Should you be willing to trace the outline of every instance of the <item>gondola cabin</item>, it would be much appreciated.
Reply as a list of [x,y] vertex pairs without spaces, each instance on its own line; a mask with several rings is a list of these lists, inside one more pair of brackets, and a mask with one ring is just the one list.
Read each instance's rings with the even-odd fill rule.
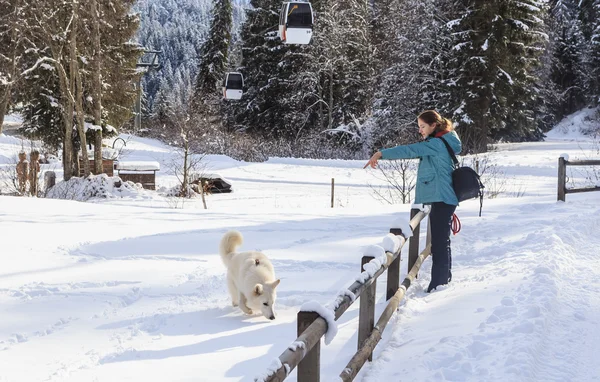
[[312,36],[313,22],[313,16],[312,7],[309,2],[284,2],[280,13],[279,28],[279,36],[283,43],[288,44],[309,44]]
[[230,72],[226,74],[223,84],[223,97],[228,100],[230,99],[237,100],[241,99],[243,94],[243,90],[244,82],[242,74],[238,72]]

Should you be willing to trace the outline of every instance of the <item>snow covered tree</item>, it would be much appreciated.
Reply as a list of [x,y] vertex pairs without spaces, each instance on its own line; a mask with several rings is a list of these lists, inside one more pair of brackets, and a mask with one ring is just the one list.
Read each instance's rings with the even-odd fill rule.
[[[334,76],[328,79],[338,88],[339,97],[331,107],[337,117],[335,123],[345,125],[352,122],[354,118],[361,118],[370,113],[370,108],[372,104],[374,72],[370,61],[373,54],[373,49],[371,41],[371,10],[368,2],[357,0],[333,0],[333,6],[328,9],[335,21],[335,29],[331,32],[339,37],[337,50],[341,53],[340,60],[337,60],[334,66]],[[324,35],[325,40],[330,36]],[[329,58],[334,60],[334,55]]]
[[[37,56],[37,61],[45,64],[29,74],[25,79],[30,87],[41,90],[37,93],[29,93],[31,98],[23,100],[26,112],[24,126],[27,132],[44,140],[53,140],[55,136],[56,122],[60,121],[63,128],[59,138],[63,148],[64,177],[68,180],[78,168],[78,149],[82,151],[83,162],[86,167],[86,123],[93,120],[92,113],[94,99],[102,99],[102,125],[113,124],[118,126],[131,117],[131,107],[136,94],[133,84],[139,75],[135,67],[140,51],[139,46],[130,41],[138,26],[138,17],[130,12],[133,0],[122,1],[117,3],[107,0],[97,0],[98,9],[94,13],[88,3],[45,0],[27,6],[25,18],[30,21],[30,41],[34,46],[32,50]],[[99,96],[92,96],[92,82],[97,81],[96,60],[98,54],[92,51],[94,45],[92,16],[103,15],[99,27],[101,45],[100,49],[103,56],[101,63],[102,92]],[[77,127],[78,134],[75,138],[72,133],[73,127]],[[94,66],[90,65],[88,58],[93,58]],[[58,110],[60,118],[55,115]],[[52,8],[53,14],[47,11]],[[39,97],[47,98],[47,102]]]
[[289,48],[281,43],[277,35],[279,17],[278,12],[282,2],[278,0],[250,0],[251,8],[247,9],[246,20],[241,30],[242,48],[242,63],[241,70],[244,76],[247,89],[242,99],[229,109],[233,115],[229,118],[232,124],[231,128],[247,130],[251,132],[262,132],[273,128],[278,125],[277,102],[282,93],[279,80],[276,76],[277,66]]
[[592,4],[590,13],[592,13],[590,31],[591,29],[590,46],[590,61],[589,59],[590,67],[590,83],[589,87],[593,104],[597,105],[600,104],[600,0],[595,0]]
[[194,92],[194,98],[204,98],[210,95],[214,95],[217,90],[217,86],[223,79],[228,66],[228,59],[229,47],[231,40],[232,16],[232,7],[231,0],[214,0],[212,21],[207,40],[202,44],[200,62],[198,72],[196,78],[196,84]]
[[555,58],[551,63],[551,79],[555,84],[559,99],[558,110],[556,110],[558,119],[577,110],[585,105],[584,80],[586,76],[583,62],[585,43],[578,14],[577,0],[556,0],[551,6],[551,26],[550,30],[552,37],[549,46]]
[[479,0],[457,1],[467,10],[456,24],[457,43],[452,51],[454,53],[451,62],[457,73],[455,86],[452,93],[451,104],[455,105],[453,116],[457,123],[466,151],[484,152],[490,139],[521,140],[534,138],[538,132],[532,109],[537,100],[535,69],[539,64],[539,58],[546,40],[543,23],[544,3],[536,0],[505,0],[494,2]]
[[11,104],[16,101],[16,94],[22,86],[18,86],[22,80],[24,76],[37,68],[42,63],[35,60],[35,46],[33,46],[28,38],[29,32],[28,20],[26,16],[26,11],[27,3],[23,0],[0,0],[0,133],[2,133],[2,125],[6,114]]
[[232,5],[230,0],[214,0],[213,13],[209,33],[200,50],[201,56],[193,97],[187,102],[189,113],[194,114],[193,120],[197,122],[195,128],[202,132],[211,129],[217,129],[221,125],[220,94],[217,87],[224,79],[228,66],[228,56],[231,39],[232,19]]
[[141,23],[137,36],[138,43],[147,49],[161,51],[160,58],[161,68],[144,76],[143,81],[145,112],[152,115],[159,90],[163,93],[162,100],[171,99],[182,104],[187,103],[187,99],[181,98],[193,93],[196,75],[201,54],[200,50],[209,30],[212,0],[191,0],[183,2],[176,0],[150,0],[136,3],[135,9],[140,13]]
[[[416,115],[426,109],[436,109],[447,115],[450,108],[447,88],[453,86],[454,79],[448,65],[452,39],[448,23],[454,16],[445,1],[435,1],[393,0],[387,2],[380,11],[383,21],[379,20],[377,30],[382,37],[377,43],[378,58],[383,63],[374,104],[374,116],[373,123],[378,127],[372,131],[372,149],[413,141],[419,136],[416,127]],[[394,16],[399,14],[404,16],[399,19]]]

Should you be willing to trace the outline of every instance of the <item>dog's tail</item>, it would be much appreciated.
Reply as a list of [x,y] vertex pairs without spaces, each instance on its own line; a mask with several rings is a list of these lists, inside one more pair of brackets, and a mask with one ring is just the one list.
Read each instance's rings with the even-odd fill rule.
[[226,267],[229,267],[231,259],[233,256],[237,247],[242,244],[243,240],[242,234],[237,231],[233,230],[226,233],[221,240],[219,250],[221,258]]

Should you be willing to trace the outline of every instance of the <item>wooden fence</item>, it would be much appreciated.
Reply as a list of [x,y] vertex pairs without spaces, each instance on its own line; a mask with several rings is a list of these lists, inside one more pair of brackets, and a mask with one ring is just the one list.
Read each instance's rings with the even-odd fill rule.
[[566,194],[571,193],[577,193],[595,191],[600,191],[600,187],[596,186],[595,187],[579,188],[568,189],[566,186],[567,177],[566,174],[566,166],[589,166],[600,165],[600,160],[590,160],[568,161],[564,157],[560,157],[558,164],[558,186],[557,201],[565,201]]
[[[352,304],[356,298],[360,298],[358,337],[358,350],[340,375],[342,381],[352,381],[367,360],[372,360],[372,354],[376,345],[380,340],[384,329],[403,298],[406,291],[416,277],[421,265],[430,253],[430,236],[428,231],[425,251],[419,254],[419,243],[420,223],[430,212],[417,209],[412,209],[410,224],[413,233],[409,241],[409,273],[400,286],[400,254],[409,234],[404,234],[400,228],[391,228],[389,232],[400,237],[401,244],[395,253],[386,252],[387,261],[371,276],[363,282],[356,281],[348,289],[348,293],[338,296],[342,300],[334,310],[336,322]],[[298,338],[279,357],[279,367],[275,370],[264,380],[269,382],[282,381],[286,379],[294,368],[298,368],[298,382],[320,382],[320,343],[327,330],[327,321],[314,312],[299,311],[297,321],[297,328]],[[375,325],[376,285],[377,278],[387,270],[387,278],[386,299],[390,301]],[[361,270],[374,258],[369,255],[362,258]]]

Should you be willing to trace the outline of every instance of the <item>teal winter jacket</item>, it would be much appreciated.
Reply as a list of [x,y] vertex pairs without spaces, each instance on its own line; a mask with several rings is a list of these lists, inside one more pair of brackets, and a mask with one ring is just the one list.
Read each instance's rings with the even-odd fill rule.
[[[450,205],[458,205],[458,200],[452,186],[452,173],[454,169],[454,165],[446,147],[440,139],[431,137],[421,142],[407,145],[403,145],[387,149],[379,150],[382,154],[382,159],[390,160],[399,159],[409,159],[420,158],[419,162],[415,195],[415,204],[430,204],[434,202],[443,202]],[[462,145],[460,139],[454,131],[443,134],[443,138],[447,141],[456,154],[461,153]]]

